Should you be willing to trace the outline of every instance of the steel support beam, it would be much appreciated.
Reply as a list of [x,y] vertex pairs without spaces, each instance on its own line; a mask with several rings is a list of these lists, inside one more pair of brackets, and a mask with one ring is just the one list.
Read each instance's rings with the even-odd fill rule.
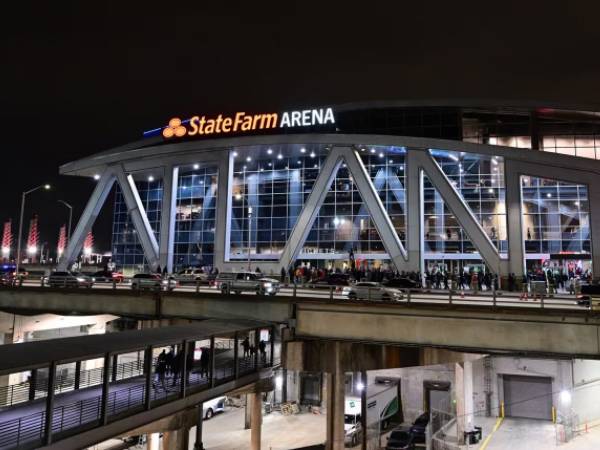
[[508,264],[510,273],[514,273],[517,277],[522,277],[525,273],[524,247],[523,242],[524,238],[522,220],[521,183],[518,165],[515,161],[509,160],[504,160],[504,165],[506,193],[506,209],[507,233],[509,256]]
[[44,445],[50,445],[52,442],[52,430],[54,407],[55,392],[56,370],[57,363],[54,361],[50,363],[47,387],[46,405],[45,412],[44,443]]
[[423,217],[422,172],[419,166],[415,151],[407,149],[405,164],[406,165],[405,172],[406,199],[405,212],[407,228],[406,239],[406,245],[408,258],[409,270],[424,272],[423,263],[424,242],[423,244]]
[[67,270],[80,254],[85,238],[92,227],[104,204],[109,193],[112,188],[115,181],[115,176],[112,169],[106,169],[101,175],[72,235],[71,240],[68,244],[64,254],[57,266],[57,271],[63,271]]
[[228,259],[230,244],[231,199],[232,195],[233,173],[233,151],[226,151],[221,157],[218,164],[217,195],[217,199],[214,248],[214,264],[221,270],[223,270]]
[[163,183],[163,188],[160,235],[159,244],[159,264],[163,270],[166,268],[168,273],[173,273],[173,257],[175,226],[176,210],[179,168],[169,165],[164,168]]
[[108,422],[108,411],[109,391],[111,368],[111,356],[108,352],[104,358],[102,385],[101,407],[100,414],[100,424],[105,426]]
[[407,254],[399,238],[380,198],[372,182],[369,174],[363,163],[357,150],[349,147],[343,147],[333,149],[340,151],[354,180],[363,202],[366,207],[377,230],[384,246],[391,259],[398,270],[410,270],[406,263],[407,259]]
[[148,220],[145,210],[135,184],[134,178],[130,175],[126,175],[122,167],[115,167],[114,171],[121,189],[130,216],[135,228],[146,259],[151,270],[156,270],[159,264],[158,251],[158,245],[156,238]]
[[415,151],[414,160],[418,161],[419,165],[425,172],[433,185],[441,195],[448,207],[467,234],[473,244],[478,250],[482,258],[494,273],[504,275],[508,273],[508,261],[501,259],[497,250],[469,208],[454,188],[447,177],[439,167],[431,155],[426,151]]
[[322,204],[334,180],[338,170],[342,163],[343,157],[340,149],[333,149],[325,160],[318,176],[290,235],[285,246],[280,258],[280,266],[287,270],[293,264],[301,250],[312,227]]

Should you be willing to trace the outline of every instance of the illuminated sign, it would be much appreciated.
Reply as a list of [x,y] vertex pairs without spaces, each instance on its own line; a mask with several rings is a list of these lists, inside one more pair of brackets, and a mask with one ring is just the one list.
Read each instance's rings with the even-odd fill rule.
[[190,136],[208,135],[249,132],[253,131],[283,128],[306,127],[331,124],[335,123],[334,115],[332,108],[323,108],[298,111],[288,111],[280,113],[250,114],[243,112],[238,112],[231,116],[225,116],[221,114],[211,119],[204,116],[195,116],[184,123],[180,118],[172,118],[167,126],[162,131],[163,137],[168,138]]

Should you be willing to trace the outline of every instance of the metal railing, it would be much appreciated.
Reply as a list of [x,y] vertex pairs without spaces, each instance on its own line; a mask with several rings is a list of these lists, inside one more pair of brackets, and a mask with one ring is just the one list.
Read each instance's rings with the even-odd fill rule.
[[[82,427],[97,426],[102,416],[102,389],[97,386],[90,386],[89,397],[68,404],[69,393],[64,391],[62,395],[57,396],[56,401],[66,402],[53,408],[52,425],[52,432],[54,436],[58,434],[76,434]],[[119,384],[110,384],[115,389],[109,391],[106,406],[107,417],[114,420],[116,416],[132,414],[143,409],[146,401],[146,379],[143,372],[137,375],[133,368],[127,373],[126,368],[132,366],[137,367],[135,360],[124,364],[123,374],[128,373],[133,375],[129,378],[124,378],[126,387],[119,389]],[[0,450],[24,447],[29,448],[40,446],[44,437],[45,411],[41,411],[0,422]],[[197,363],[188,369],[185,377],[187,389],[193,391],[200,391],[227,382],[236,377],[236,362],[232,357],[218,362],[218,355],[215,351],[215,362],[212,382],[210,376],[210,367],[200,367]],[[182,376],[176,372],[160,376],[156,372],[157,358],[153,358],[150,397],[150,401],[159,403],[180,398]],[[271,365],[271,347],[267,347],[265,354],[248,357],[239,357],[237,371],[238,376],[256,371]],[[92,369],[88,372],[95,374],[99,369]],[[99,378],[94,375],[89,378],[95,381]],[[274,361],[274,365],[279,363]]]
[[[575,308],[583,310],[590,309],[583,306],[578,306],[575,294],[561,293],[551,293],[551,289],[541,291],[536,287],[525,284],[523,290],[517,291],[496,290],[492,286],[489,290],[465,289],[458,288],[447,290],[428,288],[387,288],[380,286],[369,288],[363,287],[359,289],[355,284],[341,285],[316,284],[310,281],[305,283],[291,284],[280,284],[280,289],[277,295],[295,298],[303,298],[320,299],[334,301],[346,299],[364,301],[412,304],[435,303],[489,306],[514,306],[534,308],[571,309]],[[135,290],[141,294],[145,291],[149,291],[160,297],[163,291],[178,290],[185,292],[208,293],[226,295],[231,295],[231,289],[224,290],[220,289],[222,282],[212,283],[204,282],[198,282],[187,290],[185,285],[171,287],[162,285],[156,287],[141,288],[138,284]],[[122,282],[102,283],[97,283],[93,288],[119,290],[125,288],[131,289],[131,279],[125,278]],[[29,279],[26,284],[33,286],[46,286],[43,277],[38,284]],[[242,290],[243,294],[256,294],[261,292]],[[63,289],[70,289],[77,290],[77,287],[67,286]]]

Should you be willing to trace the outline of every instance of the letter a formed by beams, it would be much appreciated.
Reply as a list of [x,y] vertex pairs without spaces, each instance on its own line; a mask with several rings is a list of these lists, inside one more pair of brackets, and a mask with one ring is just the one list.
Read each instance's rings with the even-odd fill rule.
[[67,247],[65,254],[57,266],[57,270],[62,271],[67,270],[80,253],[86,236],[91,229],[116,180],[121,189],[130,216],[141,244],[147,261],[151,269],[155,270],[158,266],[158,244],[147,217],[132,176],[126,175],[122,167],[116,166],[106,169],[100,178],[92,195],[89,200],[73,234],[72,238]]
[[[506,274],[508,270],[508,261],[501,258],[497,250],[469,208],[456,191],[447,177],[429,153],[428,151],[410,149],[410,163],[415,164],[426,173],[430,181],[440,194],[455,217],[479,252],[482,258],[492,270],[495,274]],[[412,209],[408,206],[409,213],[413,213]]]
[[407,255],[381,200],[357,152],[349,147],[335,147],[325,161],[320,173],[315,182],[312,190],[285,246],[280,259],[281,267],[288,268],[295,261],[316,219],[318,212],[343,161],[345,161],[348,168],[353,177],[358,190],[379,234],[385,248],[398,270],[408,270]]

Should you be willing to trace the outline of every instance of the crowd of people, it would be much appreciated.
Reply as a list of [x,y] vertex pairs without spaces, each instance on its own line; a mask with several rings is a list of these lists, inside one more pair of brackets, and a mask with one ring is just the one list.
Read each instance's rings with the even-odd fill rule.
[[[183,351],[177,351],[173,345],[167,350],[163,349],[156,359],[155,372],[156,379],[154,385],[155,388],[161,388],[167,390],[178,383],[183,369]],[[211,358],[211,349],[203,346],[200,350],[199,368],[194,366],[194,350],[187,351],[186,372],[198,373],[201,378],[210,376]],[[253,360],[257,351],[262,363],[267,363],[267,342],[261,339],[256,346],[251,344],[247,335],[239,344],[243,353],[242,357],[246,360]]]

